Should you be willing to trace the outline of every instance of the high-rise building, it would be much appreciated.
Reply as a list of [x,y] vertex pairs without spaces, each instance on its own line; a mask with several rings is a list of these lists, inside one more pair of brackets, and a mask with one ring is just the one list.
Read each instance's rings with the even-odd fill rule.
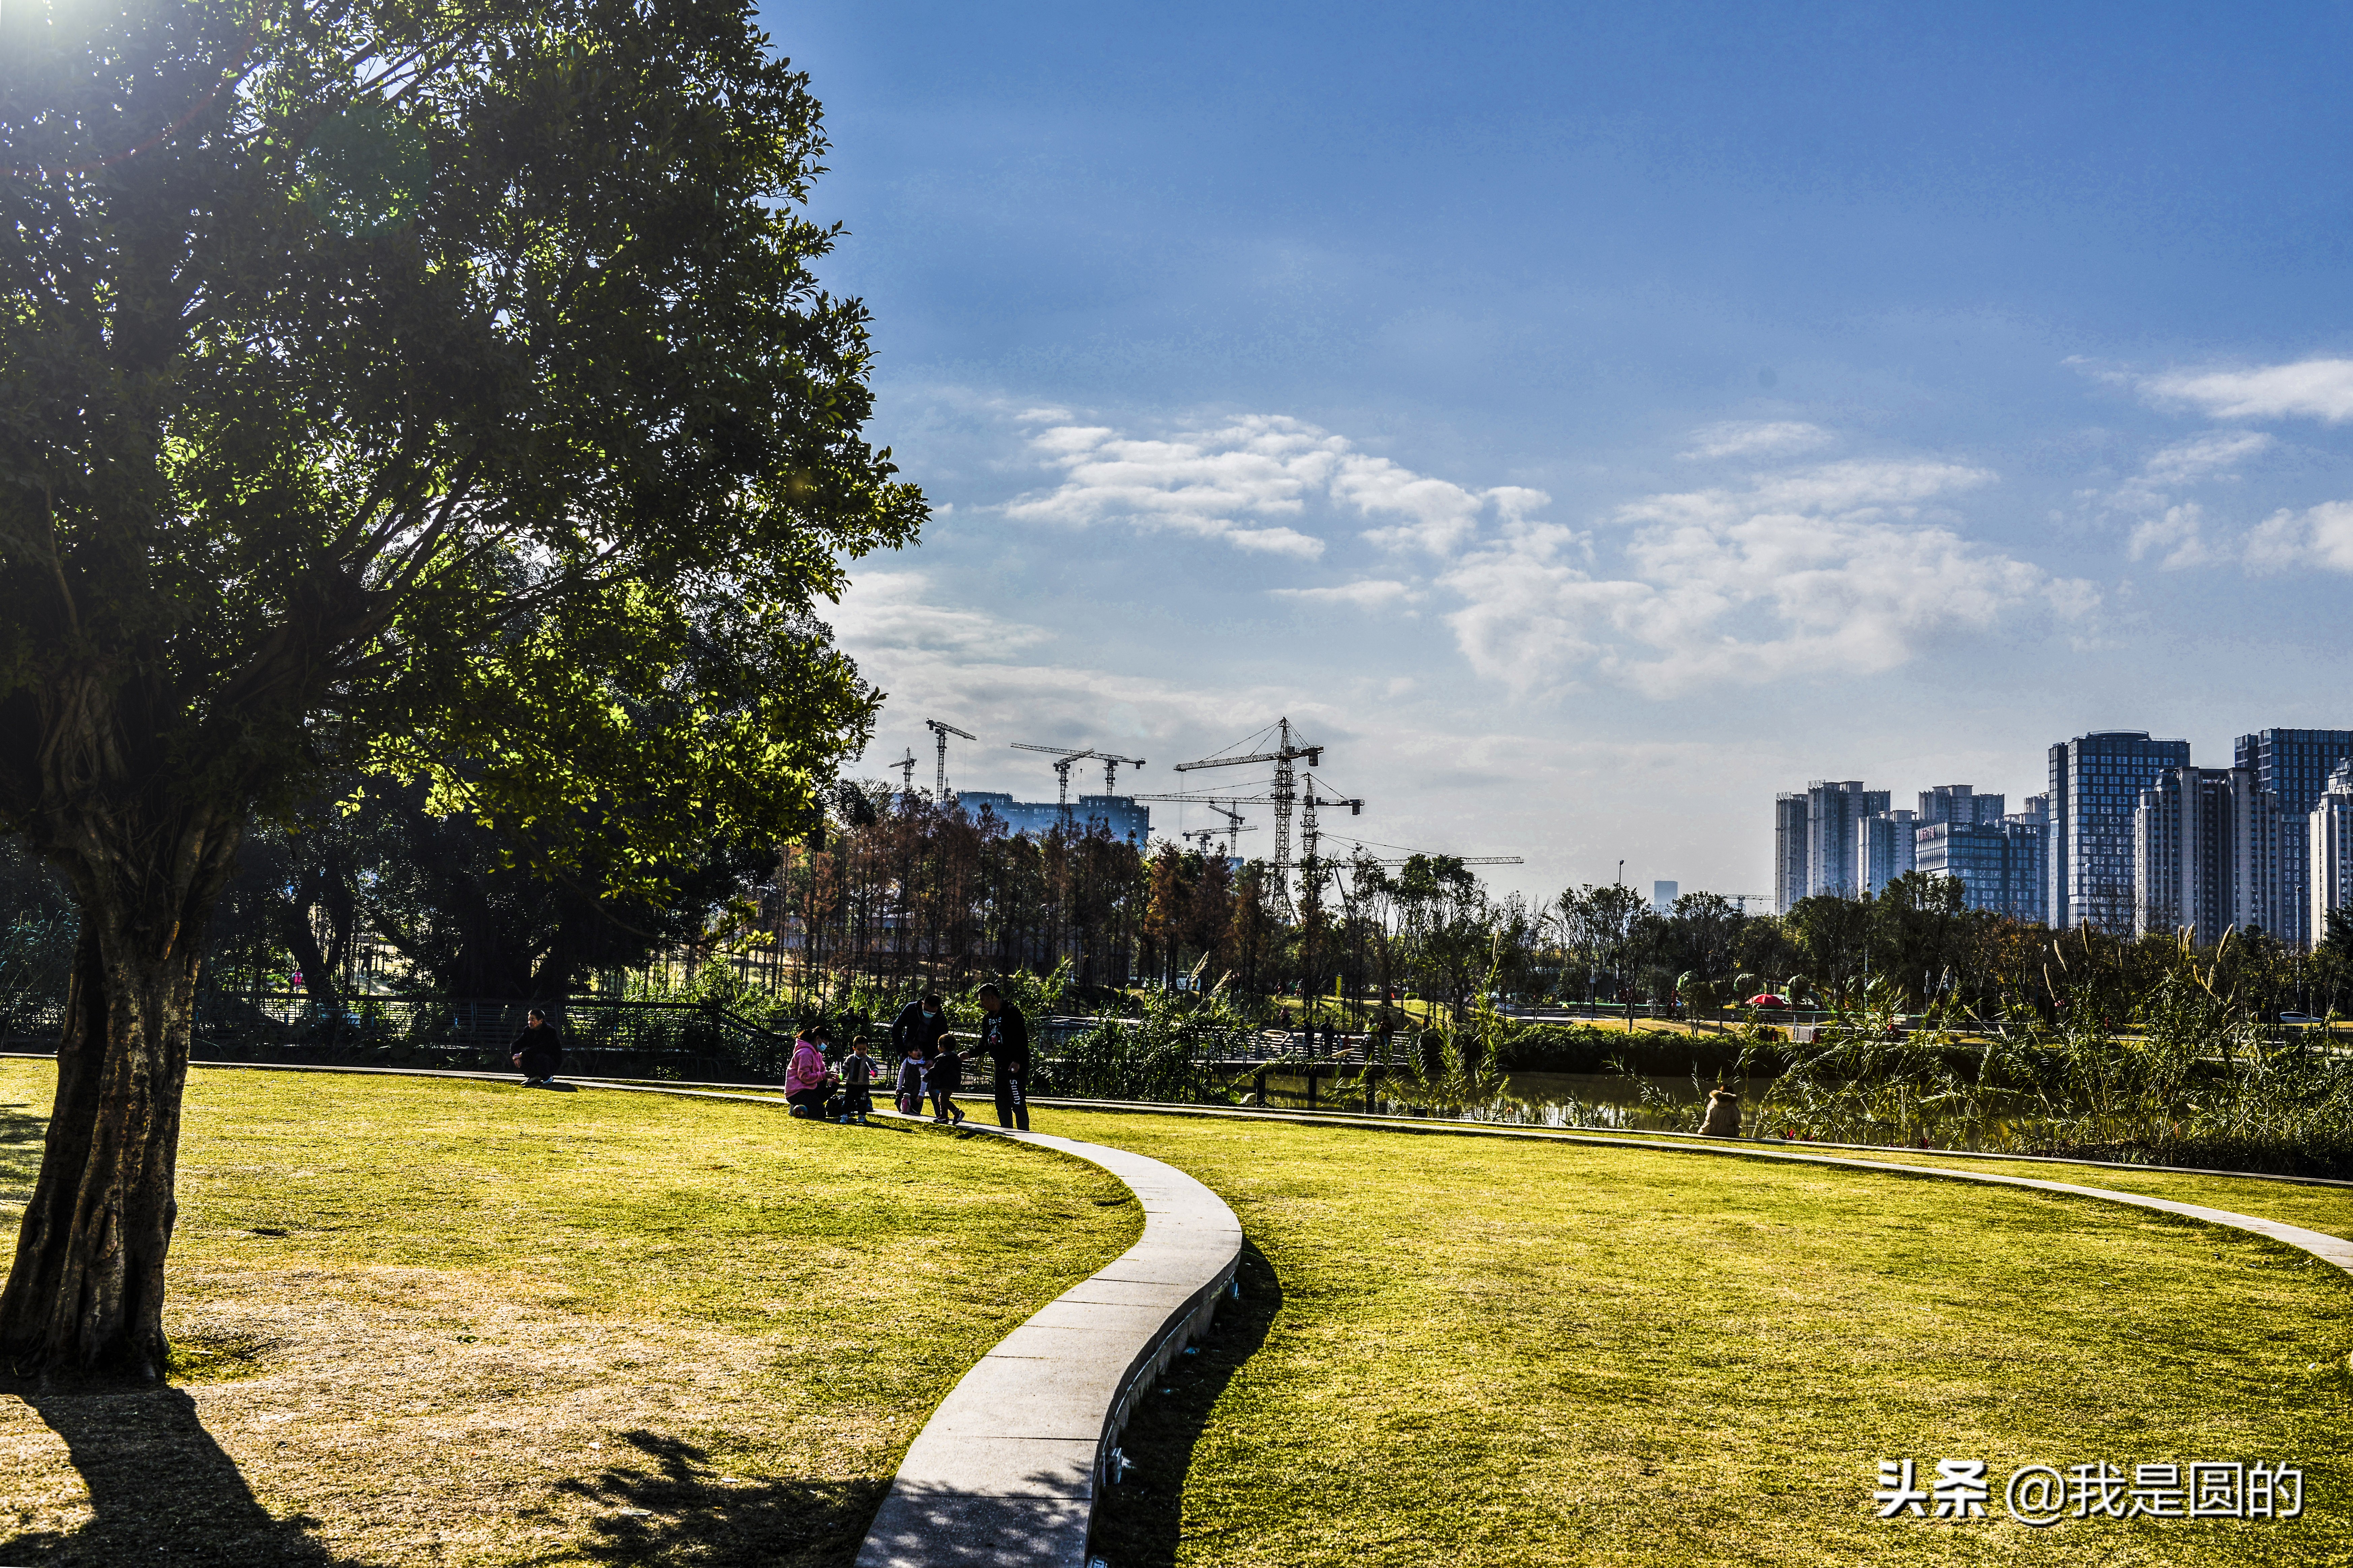
[[2000,821],[2004,816],[2006,797],[2002,795],[1980,795],[1969,784],[1940,785],[1919,793],[1917,821],[1923,826],[1937,823],[1989,824]]
[[2327,938],[2330,912],[2353,908],[2353,761],[2334,769],[2306,819],[2306,946],[2316,945]]
[[2048,833],[2046,919],[2060,928],[2088,924],[2116,935],[2129,934],[2135,928],[2133,823],[2140,795],[2164,770],[2189,765],[2188,741],[2154,739],[2146,731],[2103,731],[2076,737],[2049,747]]
[[[2281,812],[2292,816],[2310,813],[2327,787],[2332,771],[2353,756],[2353,730],[2270,729],[2236,738],[2233,765],[2252,771],[2258,786],[2276,795]],[[2307,833],[2292,830],[2284,849],[2288,908],[2282,909],[2282,927],[2274,933],[2298,949],[2311,946],[2326,931],[2310,925],[2315,872],[2310,867]]]
[[1830,895],[1851,898],[1860,895],[1861,885],[1855,862],[1856,824],[1865,816],[1888,811],[1891,792],[1867,790],[1861,780],[1810,782],[1807,794],[1807,880],[1809,896]]
[[1679,885],[1678,881],[1660,879],[1653,882],[1652,908],[1655,912],[1663,914],[1671,912],[1679,896]]
[[1774,893],[1776,913],[1786,914],[1809,893],[1808,795],[1793,792],[1778,794],[1775,805],[1775,836]]
[[1964,901],[1968,908],[1990,910],[2026,922],[2044,920],[2047,843],[2042,825],[1997,819],[1986,822],[1946,821],[1919,826],[1916,837],[1916,868],[1924,875],[1956,878],[1962,883]]
[[2138,795],[2134,819],[2135,934],[2162,934],[2189,930],[2197,942],[2211,945],[2229,929],[2260,929],[2276,935],[2284,925],[2301,926],[2302,917],[2287,910],[2295,897],[2286,879],[2286,841],[2298,836],[2272,792],[2259,788],[2252,769],[2206,769],[2185,765],[2166,770]]
[[1915,868],[1915,814],[1908,810],[1893,810],[1864,816],[1857,823],[1856,872],[1862,891],[1874,896],[1883,891],[1890,882]]
[[2002,820],[2015,824],[2048,825],[2050,818],[2050,800],[2048,795],[2035,795],[2023,798],[2021,812],[2005,816]]

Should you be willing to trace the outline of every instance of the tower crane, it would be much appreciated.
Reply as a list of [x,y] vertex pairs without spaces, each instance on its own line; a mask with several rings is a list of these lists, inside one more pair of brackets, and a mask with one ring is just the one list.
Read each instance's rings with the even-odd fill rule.
[[1311,768],[1320,765],[1322,747],[1296,744],[1287,716],[1278,720],[1279,742],[1273,751],[1208,758],[1176,765],[1178,772],[1271,762],[1274,765],[1273,784],[1268,797],[1275,811],[1275,888],[1278,905],[1283,914],[1292,913],[1289,889],[1291,819],[1297,795],[1294,764],[1303,759]]
[[1237,837],[1240,833],[1257,830],[1254,826],[1246,825],[1240,813],[1213,801],[1206,803],[1214,813],[1227,818],[1226,826],[1187,830],[1177,836],[1187,842],[1198,841],[1200,852],[1206,855],[1214,847],[1217,838],[1222,834],[1227,837],[1226,855],[1230,860],[1237,853]]
[[[1227,856],[1229,860],[1237,856],[1236,840],[1240,832],[1256,829],[1245,826],[1242,814],[1230,807],[1240,805],[1239,800],[1221,805],[1213,801],[1208,803],[1210,810],[1227,819],[1226,833],[1228,837]],[[1209,833],[1213,835],[1218,830],[1210,828]]]
[[1071,766],[1080,761],[1102,755],[1092,749],[1071,749],[1023,742],[1012,742],[1011,748],[1050,754],[1056,758],[1052,764],[1058,775],[1058,803],[1061,817],[1066,821],[1070,818],[1069,783]]
[[1146,765],[1145,759],[1126,757],[1106,752],[1097,752],[1093,754],[1103,762],[1105,770],[1105,794],[1107,797],[1115,794],[1115,780],[1117,768],[1124,764],[1140,769]]
[[887,764],[901,770],[902,773],[902,794],[912,794],[912,775],[918,760],[910,746],[902,758]]
[[978,737],[952,724],[928,718],[923,722],[934,733],[937,742],[937,767],[935,785],[936,804],[945,805],[948,800],[945,779],[945,759],[947,752],[947,738],[951,733],[976,742]]
[[1312,867],[1318,863],[1319,832],[1316,815],[1318,807],[1348,806],[1351,816],[1359,816],[1365,804],[1360,798],[1318,796],[1315,792],[1315,781],[1311,773],[1307,780],[1307,790],[1301,798],[1303,808],[1302,830],[1303,865]]

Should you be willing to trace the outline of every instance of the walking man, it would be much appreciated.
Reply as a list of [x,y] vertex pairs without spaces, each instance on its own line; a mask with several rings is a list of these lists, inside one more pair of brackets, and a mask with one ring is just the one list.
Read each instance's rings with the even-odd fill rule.
[[1018,1007],[1007,1001],[994,984],[983,984],[977,994],[984,1014],[979,1048],[992,1058],[996,1108],[1001,1127],[1029,1131],[1027,1088],[1032,1062],[1025,1018]]

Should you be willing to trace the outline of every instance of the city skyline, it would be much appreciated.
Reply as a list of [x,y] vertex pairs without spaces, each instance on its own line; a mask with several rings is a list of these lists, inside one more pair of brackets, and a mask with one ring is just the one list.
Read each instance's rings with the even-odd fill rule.
[[2248,730],[2326,724],[2351,670],[2334,623],[2353,554],[2353,343],[2336,258],[2353,174],[2330,156],[2353,112],[2324,77],[2353,36],[2337,13],[2275,11],[2224,34],[2158,16],[2124,38],[2097,18],[1998,7],[1920,28],[1814,11],[1694,6],[1592,16],[1470,10],[1439,28],[1410,8],[1196,12],[1093,31],[1055,12],[807,4],[765,14],[826,105],[837,146],[813,209],[849,228],[825,276],[875,310],[879,439],[940,509],[918,551],[853,563],[839,636],[892,699],[860,773],[878,777],[935,715],[987,738],[956,764],[965,785],[1050,799],[1050,774],[1001,743],[1101,744],[1163,763],[1214,752],[1285,713],[1329,749],[1335,787],[1369,801],[1357,832],[1412,847],[1528,858],[1490,879],[1536,895],[1615,877],[1739,893],[1770,889],[1770,852],[1743,805],[1806,777],[1973,782],[2017,800],[2040,792],[2050,739],[2118,727],[2183,738],[2216,763]]

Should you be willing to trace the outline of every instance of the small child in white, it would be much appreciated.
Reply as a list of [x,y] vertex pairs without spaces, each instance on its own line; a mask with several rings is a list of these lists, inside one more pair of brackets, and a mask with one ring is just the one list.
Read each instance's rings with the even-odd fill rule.
[[924,1080],[927,1063],[922,1046],[917,1044],[911,1047],[900,1067],[895,1084],[897,1107],[900,1114],[913,1116],[921,1115],[925,1093]]
[[871,1104],[871,1086],[879,1070],[879,1064],[867,1053],[868,1040],[863,1035],[851,1039],[849,1055],[839,1065],[843,1089],[843,1123],[854,1119],[859,1125],[867,1125]]

